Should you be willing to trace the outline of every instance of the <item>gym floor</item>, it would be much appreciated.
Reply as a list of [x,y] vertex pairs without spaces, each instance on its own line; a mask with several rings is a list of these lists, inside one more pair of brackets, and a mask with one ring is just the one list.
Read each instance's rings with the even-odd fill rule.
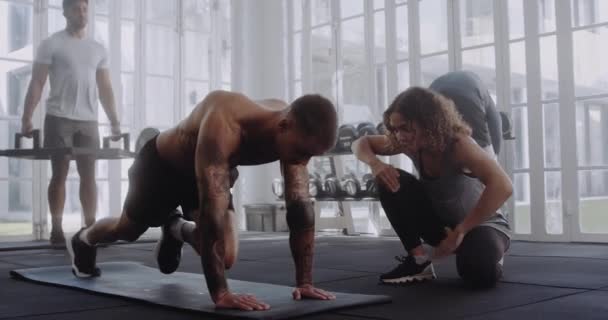
[[[314,275],[316,285],[325,289],[343,292],[390,295],[394,302],[388,304],[346,309],[305,317],[309,319],[512,319],[607,319],[608,314],[608,251],[604,245],[580,244],[560,244],[513,242],[505,262],[505,276],[496,288],[484,291],[473,291],[463,287],[457,275],[453,258],[448,258],[435,264],[438,280],[405,286],[378,285],[378,275],[395,266],[394,256],[403,252],[397,238],[380,238],[322,235],[317,238]],[[16,250],[1,249],[0,254],[0,319],[124,319],[128,318],[163,319],[220,319],[209,316],[159,307],[137,302],[10,279],[9,271],[14,269],[68,264],[67,251],[54,249]],[[239,261],[228,273],[228,278],[285,285],[293,285],[294,274],[286,234],[245,233],[241,236]],[[141,243],[116,245],[98,249],[98,261],[136,261],[155,267],[153,255],[154,242]],[[200,261],[188,247],[185,252],[179,271],[201,273]]]

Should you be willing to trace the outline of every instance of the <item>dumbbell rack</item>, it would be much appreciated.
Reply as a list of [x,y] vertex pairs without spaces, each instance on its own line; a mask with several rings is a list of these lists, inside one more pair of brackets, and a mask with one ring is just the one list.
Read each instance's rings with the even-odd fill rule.
[[[362,202],[374,202],[374,206],[378,206],[378,199],[370,199],[366,198],[362,199],[350,198],[314,198],[315,226],[316,231],[327,229],[337,229],[342,230],[342,233],[346,235],[359,235],[355,230],[353,217],[351,207],[351,203]],[[340,157],[346,155],[352,155],[352,152],[348,151],[342,152],[331,152],[317,157],[329,158],[331,173],[335,175],[338,180],[342,179],[344,175],[344,168],[343,163]],[[337,202],[338,210],[336,217],[321,217],[321,202]],[[377,215],[380,211],[375,209],[372,212]],[[376,229],[380,230],[379,226],[375,225]],[[372,221],[379,221],[379,219],[372,219]]]

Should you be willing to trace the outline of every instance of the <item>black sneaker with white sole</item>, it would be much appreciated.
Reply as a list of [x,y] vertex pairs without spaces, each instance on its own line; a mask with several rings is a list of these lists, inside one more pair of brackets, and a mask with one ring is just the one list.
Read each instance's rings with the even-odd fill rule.
[[430,261],[428,261],[422,264],[417,264],[415,258],[411,256],[403,257],[397,256],[394,258],[401,263],[391,271],[380,276],[380,281],[384,283],[394,284],[414,282],[418,281],[431,280],[436,278],[433,267]]
[[90,246],[80,239],[80,235],[84,228],[75,233],[66,243],[66,246],[70,255],[72,264],[72,271],[75,276],[82,278],[98,277],[101,273],[100,269],[96,265],[96,246]]
[[171,226],[177,219],[183,219],[183,215],[179,210],[175,210],[171,215],[167,222],[161,228],[162,234],[155,247],[155,254],[158,267],[161,272],[165,274],[170,274],[176,271],[180,264],[182,253],[183,241],[180,240],[174,237],[171,232]]

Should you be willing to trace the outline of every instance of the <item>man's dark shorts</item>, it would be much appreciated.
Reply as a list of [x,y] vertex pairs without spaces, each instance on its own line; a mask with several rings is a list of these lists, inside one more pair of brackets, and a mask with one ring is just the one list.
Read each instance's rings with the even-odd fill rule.
[[50,115],[46,115],[44,123],[44,139],[43,148],[54,148],[77,147],[98,149],[100,145],[98,123],[95,121],[79,121]]
[[[180,205],[186,217],[191,219],[190,214],[199,207],[198,190],[195,176],[186,176],[175,169],[168,163],[160,157],[156,145],[157,136],[146,143],[137,156],[129,171],[129,188],[123,209],[129,219],[138,224],[150,227],[157,227],[165,224],[173,211]],[[232,201],[230,201],[230,209],[232,209]]]

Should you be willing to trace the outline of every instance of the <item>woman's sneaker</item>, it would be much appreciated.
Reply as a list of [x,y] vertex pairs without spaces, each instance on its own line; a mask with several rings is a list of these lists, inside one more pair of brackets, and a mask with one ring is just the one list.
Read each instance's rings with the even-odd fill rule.
[[401,263],[391,271],[380,276],[380,281],[384,283],[394,284],[405,283],[435,279],[436,277],[432,263],[428,261],[422,264],[417,264],[415,258],[412,256],[403,257],[397,256],[394,258]]

